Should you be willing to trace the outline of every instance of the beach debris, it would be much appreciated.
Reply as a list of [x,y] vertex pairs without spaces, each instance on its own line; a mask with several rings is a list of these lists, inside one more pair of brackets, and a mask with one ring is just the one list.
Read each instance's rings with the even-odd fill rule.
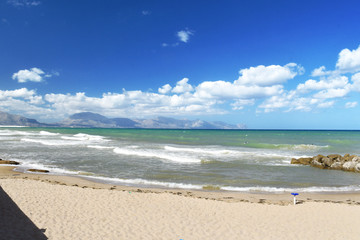
[[292,158],[291,160],[291,164],[310,165],[310,166],[319,168],[324,169],[330,169],[347,171],[356,172],[360,172],[360,157],[356,155],[344,154],[346,155],[342,156],[338,154],[332,154],[327,156],[319,155],[313,157],[299,158]]
[[293,202],[295,206],[297,202],[296,201],[296,196],[300,194],[296,193],[291,193],[291,196],[292,194],[294,198],[293,201]]
[[18,165],[21,163],[14,161],[8,160],[4,160],[0,159],[0,164],[5,164],[14,165]]
[[48,170],[36,169],[29,169],[26,171],[33,172],[48,173],[50,172]]

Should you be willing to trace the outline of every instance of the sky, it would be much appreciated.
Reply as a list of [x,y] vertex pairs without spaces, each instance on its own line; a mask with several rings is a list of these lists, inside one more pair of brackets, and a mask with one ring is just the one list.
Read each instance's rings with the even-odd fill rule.
[[193,120],[222,121],[233,124],[242,123],[251,129],[360,129],[360,1],[256,0],[235,1],[195,0],[27,0],[0,0],[0,111],[17,114],[49,123],[59,121],[75,113],[89,111],[109,117],[150,118],[162,116]]

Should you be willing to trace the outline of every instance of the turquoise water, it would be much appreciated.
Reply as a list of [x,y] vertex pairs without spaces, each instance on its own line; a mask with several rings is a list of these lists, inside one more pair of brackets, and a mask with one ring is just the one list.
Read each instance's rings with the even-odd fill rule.
[[23,164],[17,170],[24,171],[28,168],[39,168],[48,169],[55,174],[79,175],[93,180],[116,184],[158,187],[170,187],[196,189],[201,189],[206,186],[218,187],[223,190],[275,192],[290,191],[360,191],[360,173],[353,173],[330,170],[323,170],[304,166],[290,165],[291,157],[300,157],[313,156],[318,154],[347,153],[360,155],[360,131],[289,131],[259,130],[162,130],[140,129],[84,129],[62,128],[0,128],[0,158],[19,161]]

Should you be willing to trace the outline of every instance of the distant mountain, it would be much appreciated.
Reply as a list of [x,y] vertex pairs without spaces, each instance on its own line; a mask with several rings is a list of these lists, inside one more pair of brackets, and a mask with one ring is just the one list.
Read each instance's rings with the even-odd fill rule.
[[118,118],[108,118],[102,115],[90,112],[83,112],[74,114],[58,123],[50,124],[41,123],[34,119],[27,118],[17,115],[10,114],[0,111],[0,125],[15,126],[42,127],[62,127],[85,128],[148,128],[163,129],[161,128],[170,129],[243,129],[247,127],[241,124],[237,125],[228,124],[223,122],[210,122],[199,120],[182,120],[165,117],[158,117],[154,119],[140,119]]
[[26,118],[22,116],[18,115],[11,114],[3,112],[0,111],[0,125],[15,126],[19,126],[38,127],[47,127],[51,125],[47,124],[39,123],[37,120],[33,119]]
[[58,124],[68,127],[86,127],[109,128],[149,128],[186,129],[242,129],[247,127],[244,125],[235,125],[229,124],[222,122],[210,122],[199,120],[181,120],[172,118],[164,117],[158,117],[154,119],[140,119],[118,118],[108,118],[99,114],[88,112],[83,112],[72,115]]
[[101,128],[136,128],[137,122],[127,118],[108,118],[99,114],[88,112],[83,112],[75,114],[72,115],[58,124],[67,127],[83,127],[94,128],[92,127]]

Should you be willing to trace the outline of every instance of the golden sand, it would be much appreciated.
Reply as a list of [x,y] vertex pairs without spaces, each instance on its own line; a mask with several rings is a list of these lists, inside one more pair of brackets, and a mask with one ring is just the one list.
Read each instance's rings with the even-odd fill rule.
[[360,211],[360,194],[302,194],[298,196],[299,203],[293,206],[291,194],[250,194],[216,191],[192,191],[173,189],[156,189],[115,186],[91,182],[81,178],[43,174],[19,173],[12,171],[12,167],[1,166],[0,171],[0,208],[2,213],[0,219],[0,236],[10,239],[148,239],[308,239],[357,239],[360,235],[359,221]]

